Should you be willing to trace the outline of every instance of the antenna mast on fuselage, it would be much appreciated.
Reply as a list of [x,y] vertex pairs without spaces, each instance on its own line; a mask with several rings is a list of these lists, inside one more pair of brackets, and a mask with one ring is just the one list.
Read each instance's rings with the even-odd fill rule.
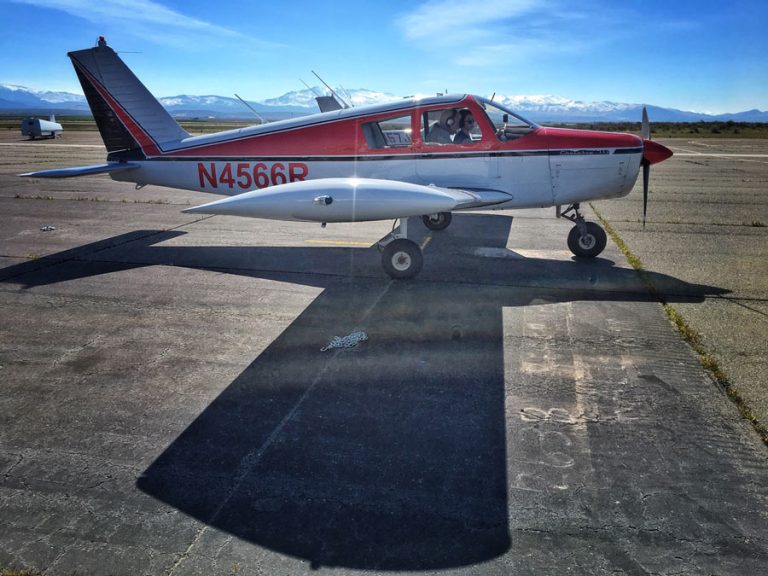
[[235,92],[235,96],[254,114],[260,122],[262,124],[266,123],[264,119],[258,114],[255,109],[242,98],[237,94]]
[[329,85],[314,71],[312,72],[326,87],[337,100],[346,108],[350,108],[350,105]]

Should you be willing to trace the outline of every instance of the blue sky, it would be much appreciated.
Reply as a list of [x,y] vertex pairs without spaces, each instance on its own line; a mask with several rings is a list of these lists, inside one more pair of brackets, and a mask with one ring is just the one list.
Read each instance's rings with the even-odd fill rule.
[[103,34],[155,96],[216,94],[230,96],[235,92],[248,100],[261,100],[304,88],[299,78],[315,85],[310,69],[318,71],[330,84],[384,91],[403,96],[442,91],[513,95],[551,94],[578,100],[612,100],[718,113],[768,107],[768,1],[709,1],[523,0],[335,1],[309,0],[232,2],[227,0],[0,0],[0,82],[82,93],[65,52],[91,46]]

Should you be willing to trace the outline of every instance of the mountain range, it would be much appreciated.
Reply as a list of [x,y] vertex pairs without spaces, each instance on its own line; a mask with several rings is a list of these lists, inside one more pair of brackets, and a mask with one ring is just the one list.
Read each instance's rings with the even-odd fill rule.
[[[587,102],[549,95],[497,95],[494,100],[536,122],[574,123],[639,121],[643,104],[620,103],[607,101]],[[90,114],[84,96],[68,92],[40,91],[9,84],[0,84],[0,114],[47,115],[52,113],[64,115]],[[165,108],[175,117],[183,119],[199,118],[236,119],[248,119],[254,116],[237,98],[214,95],[197,96],[179,95],[159,99]],[[298,91],[292,91],[275,98],[248,103],[259,115],[268,120],[310,114],[318,111],[314,98],[325,91],[317,87]],[[682,122],[718,121],[768,122],[768,111],[753,110],[715,115],[647,105],[649,115],[653,121]],[[353,106],[389,102],[401,99],[393,94],[365,89],[337,90],[341,97]]]

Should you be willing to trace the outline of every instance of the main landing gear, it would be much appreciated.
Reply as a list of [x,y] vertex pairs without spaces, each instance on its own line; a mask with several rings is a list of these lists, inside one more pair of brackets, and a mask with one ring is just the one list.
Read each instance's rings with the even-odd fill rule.
[[568,235],[567,243],[569,248],[575,256],[583,258],[593,258],[599,255],[605,248],[607,241],[607,237],[605,231],[597,224],[593,222],[587,222],[579,210],[579,203],[570,205],[565,211],[560,212],[559,207],[557,213],[558,217],[563,217],[575,223]]
[[382,265],[387,274],[394,279],[409,279],[417,275],[423,266],[423,257],[421,248],[417,243],[407,239],[408,223],[409,218],[401,218],[399,231],[391,233],[378,244],[382,254]]
[[450,225],[452,218],[451,212],[441,212],[436,214],[426,215],[421,218],[423,222],[428,229],[435,231],[443,230]]
[[[398,232],[393,231],[377,244],[382,254],[382,265],[387,274],[394,279],[409,279],[415,277],[421,269],[423,264],[423,255],[420,246],[407,238],[409,218],[401,218]],[[453,215],[449,212],[441,212],[434,214],[422,216],[422,221],[428,229],[436,231],[443,230],[450,225]]]
[[[398,232],[393,231],[377,244],[382,254],[382,265],[387,274],[394,279],[409,279],[415,277],[421,270],[423,263],[423,256],[421,248],[417,243],[408,239],[408,225],[410,218],[401,218]],[[446,229],[451,224],[452,216],[451,212],[441,212],[433,214],[422,216],[422,221],[428,229],[437,231]]]

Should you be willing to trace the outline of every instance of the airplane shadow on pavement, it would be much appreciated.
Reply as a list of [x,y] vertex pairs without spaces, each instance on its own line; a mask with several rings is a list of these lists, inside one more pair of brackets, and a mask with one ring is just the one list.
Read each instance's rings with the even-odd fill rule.
[[[634,270],[616,267],[609,261],[579,262],[516,257],[504,253],[512,219],[508,216],[458,215],[448,232],[433,235],[421,276],[410,282],[391,282],[380,269],[378,251],[370,249],[157,246],[181,233],[140,231],[2,270],[1,278],[29,287],[141,266],[174,265],[323,286],[323,292],[203,411],[136,481],[140,490],[212,527],[271,550],[305,560],[312,565],[387,570],[427,570],[470,565],[500,556],[511,547],[508,521],[503,308],[582,300],[654,301]],[[689,284],[665,275],[648,273],[658,290],[669,300],[698,301],[723,289]],[[355,349],[320,351],[330,334],[343,335],[363,329],[370,339]],[[476,257],[477,248],[489,249],[497,258]]]

